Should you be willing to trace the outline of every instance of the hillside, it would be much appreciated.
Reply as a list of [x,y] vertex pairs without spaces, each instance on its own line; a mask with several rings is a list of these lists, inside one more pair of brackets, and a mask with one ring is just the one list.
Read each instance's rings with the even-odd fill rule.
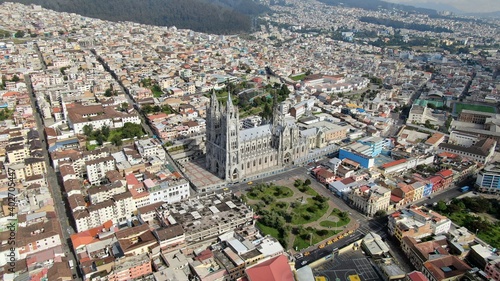
[[220,34],[231,34],[251,31],[251,17],[268,10],[267,8],[250,0],[143,0],[139,1],[127,0],[82,0],[0,0],[0,3],[7,2],[16,2],[24,4],[36,4],[48,9],[63,12],[70,12],[90,17],[113,21],[128,21],[161,26],[173,26],[190,29],[201,32]]
[[318,1],[329,5],[336,6],[342,5],[345,7],[349,7],[360,8],[368,10],[388,9],[388,10],[392,9],[396,9],[412,13],[419,13],[431,15],[437,15],[437,11],[432,9],[421,8],[417,8],[412,6],[392,3],[387,2],[379,0],[318,0]]

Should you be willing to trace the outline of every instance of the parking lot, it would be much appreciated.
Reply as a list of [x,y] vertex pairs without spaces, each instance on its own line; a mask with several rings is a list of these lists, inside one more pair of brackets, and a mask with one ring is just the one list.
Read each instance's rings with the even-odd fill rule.
[[338,256],[333,260],[327,262],[313,269],[314,276],[322,276],[331,281],[349,281],[349,276],[357,274],[362,281],[378,280],[382,280],[370,263],[368,259],[359,249],[355,251],[351,251]]

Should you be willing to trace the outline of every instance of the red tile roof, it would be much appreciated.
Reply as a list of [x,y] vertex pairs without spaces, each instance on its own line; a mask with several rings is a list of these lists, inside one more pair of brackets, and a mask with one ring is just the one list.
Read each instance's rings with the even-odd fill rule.
[[447,178],[453,175],[453,171],[449,169],[445,170],[443,170],[437,173],[437,175],[439,175],[443,177],[443,178]]
[[99,232],[101,232],[103,228],[105,229],[109,229],[114,224],[111,220],[106,222],[102,225],[98,227],[90,229],[86,231],[74,234],[70,236],[74,249],[76,249],[80,247],[80,246],[89,244],[95,240],[97,240],[97,236]]
[[440,157],[452,158],[452,159],[457,157],[457,155],[449,152],[443,152],[437,155]]
[[381,166],[381,168],[385,169],[390,167],[398,165],[406,162],[408,160],[404,159],[400,159],[398,160],[386,163]]
[[391,194],[390,201],[397,203],[401,201],[403,199],[395,195]]
[[407,274],[409,281],[429,281],[429,280],[422,272],[418,271],[414,271],[412,272]]
[[266,261],[256,265],[246,270],[247,276],[250,281],[295,281],[289,264],[287,259],[283,254],[277,257]]

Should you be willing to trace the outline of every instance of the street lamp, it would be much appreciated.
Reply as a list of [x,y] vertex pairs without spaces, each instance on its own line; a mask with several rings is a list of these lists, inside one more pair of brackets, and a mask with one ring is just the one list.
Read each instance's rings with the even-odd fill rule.
[[477,237],[478,230],[480,229],[476,229],[476,235]]
[[310,246],[312,246],[312,233],[308,233],[310,234]]

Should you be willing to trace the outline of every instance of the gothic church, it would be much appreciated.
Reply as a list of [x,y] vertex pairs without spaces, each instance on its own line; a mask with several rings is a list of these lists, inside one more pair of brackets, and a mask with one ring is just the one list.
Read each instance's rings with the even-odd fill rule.
[[302,136],[294,120],[286,120],[283,114],[274,108],[272,123],[248,129],[240,130],[238,106],[233,105],[230,94],[225,106],[217,101],[217,96],[213,92],[206,114],[206,169],[230,183],[235,183],[254,175],[284,167],[289,165],[293,165],[294,161],[309,153],[308,137]]

